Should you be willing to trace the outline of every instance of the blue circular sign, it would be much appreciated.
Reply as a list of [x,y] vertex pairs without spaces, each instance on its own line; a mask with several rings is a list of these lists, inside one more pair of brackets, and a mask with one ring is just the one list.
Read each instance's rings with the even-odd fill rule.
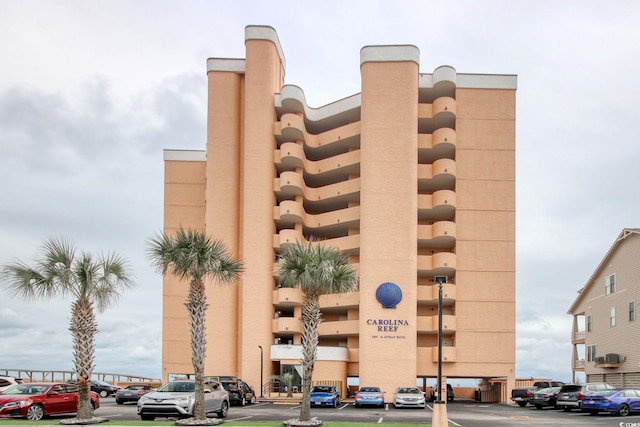
[[402,292],[399,286],[394,283],[390,282],[385,282],[378,286],[376,293],[376,297],[377,301],[381,304],[383,308],[396,308],[396,306],[402,299]]

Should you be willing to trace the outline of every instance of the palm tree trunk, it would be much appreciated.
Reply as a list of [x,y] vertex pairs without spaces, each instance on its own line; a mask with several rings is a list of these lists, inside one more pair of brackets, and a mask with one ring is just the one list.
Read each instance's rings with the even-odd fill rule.
[[206,351],[206,312],[208,305],[204,286],[204,282],[201,277],[199,280],[193,280],[190,285],[190,291],[185,304],[189,314],[191,333],[192,362],[195,376],[195,400],[193,416],[196,420],[206,420],[206,414],[204,404],[204,370]]
[[72,334],[75,371],[77,377],[78,393],[78,404],[76,418],[84,420],[90,420],[93,416],[90,397],[90,383],[94,365],[95,344],[94,341],[97,330],[97,324],[93,308],[93,304],[87,299],[79,299],[72,304],[72,310],[69,330]]
[[302,398],[299,421],[309,421],[311,417],[310,408],[310,396],[314,366],[316,360],[319,337],[318,329],[321,323],[321,317],[319,301],[319,295],[312,295],[305,299],[303,303],[301,320],[303,325],[302,342],[303,359],[302,361],[303,369],[302,390],[303,394]]

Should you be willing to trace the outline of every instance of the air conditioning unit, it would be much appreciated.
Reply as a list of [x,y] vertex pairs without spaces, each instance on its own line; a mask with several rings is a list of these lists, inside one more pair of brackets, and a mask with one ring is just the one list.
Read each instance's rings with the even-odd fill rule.
[[605,363],[614,364],[618,364],[620,360],[620,358],[618,354],[610,353],[605,355]]
[[601,365],[605,363],[605,357],[599,356],[600,357],[595,357],[595,365]]

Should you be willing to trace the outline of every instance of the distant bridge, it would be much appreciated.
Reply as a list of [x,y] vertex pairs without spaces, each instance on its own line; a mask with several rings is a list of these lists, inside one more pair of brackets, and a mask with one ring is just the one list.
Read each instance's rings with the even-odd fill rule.
[[[65,382],[74,378],[76,371],[62,370],[41,370],[19,369],[8,369],[0,368],[0,375],[17,377],[29,382],[41,381],[52,382],[56,381]],[[109,373],[93,372],[92,379],[104,381],[115,384],[133,382],[142,382],[161,383],[160,379],[128,374]]]

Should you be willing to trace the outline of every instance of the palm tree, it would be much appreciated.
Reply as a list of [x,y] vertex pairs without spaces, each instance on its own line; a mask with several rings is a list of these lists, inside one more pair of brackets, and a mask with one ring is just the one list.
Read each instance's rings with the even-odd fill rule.
[[190,280],[189,290],[185,304],[189,315],[191,340],[192,361],[195,377],[195,398],[193,418],[197,421],[206,421],[206,416],[204,404],[204,370],[206,351],[206,312],[208,305],[205,290],[205,278],[210,277],[224,283],[230,283],[237,280],[243,268],[242,262],[235,259],[220,240],[212,240],[203,232],[179,228],[172,237],[163,232],[150,240],[147,251],[153,266],[162,274],[171,273],[182,279]]
[[303,294],[303,303],[301,319],[303,329],[302,336],[303,366],[302,389],[303,394],[299,420],[305,422],[310,420],[310,395],[313,371],[316,358],[319,339],[319,327],[322,321],[320,310],[319,298],[322,294],[345,293],[357,289],[358,278],[354,267],[348,263],[347,258],[334,248],[328,248],[319,242],[296,243],[286,247],[281,257],[278,269],[278,282],[285,287],[299,287]]
[[88,253],[77,253],[74,244],[66,239],[51,238],[44,241],[42,249],[42,256],[33,267],[19,261],[4,266],[2,272],[2,281],[13,295],[22,297],[26,300],[46,299],[69,295],[75,298],[71,307],[70,330],[72,335],[74,360],[78,389],[78,397],[77,420],[92,420],[93,410],[90,399],[90,381],[94,367],[95,339],[97,330],[96,312],[102,312],[110,306],[116,303],[123,290],[134,286],[126,260],[116,254],[102,255],[95,259]]

